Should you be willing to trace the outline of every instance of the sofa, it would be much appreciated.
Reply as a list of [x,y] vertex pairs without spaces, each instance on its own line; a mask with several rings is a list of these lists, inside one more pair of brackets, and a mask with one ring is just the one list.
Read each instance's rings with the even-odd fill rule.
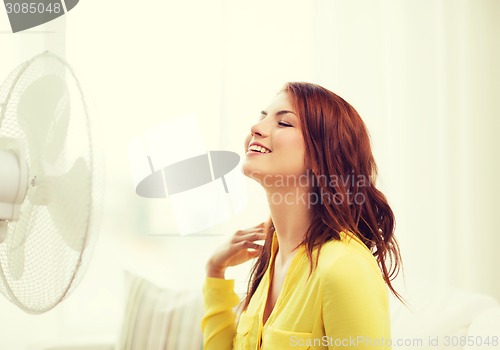
[[[410,287],[406,287],[403,295],[409,304],[408,308],[390,294],[392,349],[418,349],[439,350],[461,349],[465,350],[486,349],[500,349],[500,305],[493,297],[443,286],[438,286],[423,282],[418,282]],[[128,274],[128,294],[125,310],[125,315],[120,334],[116,342],[107,344],[72,344],[47,347],[42,350],[202,350],[202,337],[200,324],[203,313],[203,298],[200,290],[178,291],[161,288],[139,276]]]

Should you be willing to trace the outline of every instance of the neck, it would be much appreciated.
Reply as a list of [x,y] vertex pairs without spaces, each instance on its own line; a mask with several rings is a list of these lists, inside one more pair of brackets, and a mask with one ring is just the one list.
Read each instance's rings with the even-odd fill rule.
[[298,187],[278,188],[266,188],[266,192],[270,209],[271,217],[276,230],[279,247],[278,253],[276,256],[276,262],[285,265],[292,259],[296,251],[295,249],[304,238],[307,230],[311,222],[311,211],[308,205],[308,188],[296,186]]

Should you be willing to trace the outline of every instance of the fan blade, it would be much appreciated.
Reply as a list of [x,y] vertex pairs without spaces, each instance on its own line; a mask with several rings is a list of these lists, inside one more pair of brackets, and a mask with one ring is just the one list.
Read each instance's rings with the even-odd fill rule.
[[57,230],[64,242],[72,249],[76,251],[81,251],[84,243],[83,239],[86,237],[85,232],[88,228],[88,222],[91,203],[91,180],[90,171],[84,158],[80,157],[75,162],[70,170],[65,174],[61,176],[47,176],[42,180],[45,190],[47,208]]
[[25,219],[30,217],[33,207],[31,204],[27,204],[23,209],[20,220],[16,223],[12,233],[11,234],[12,238],[8,240],[8,246],[7,250],[8,258],[8,262],[10,275],[13,279],[18,280],[22,278],[24,272],[25,262],[25,246],[31,229],[27,226],[29,221]]
[[55,162],[65,142],[69,124],[70,106],[69,92],[65,81],[55,75],[47,75],[36,80],[26,88],[20,97],[17,109],[17,116],[19,125],[21,126],[27,137],[31,159],[40,159],[42,153],[44,161],[49,162]]
[[8,222],[3,220],[0,220],[0,244],[4,242],[7,237],[8,229]]
[[14,235],[12,240],[12,244],[8,252],[9,268],[10,274],[13,279],[17,280],[21,279],[24,272],[25,254],[24,247],[25,249],[25,244],[28,234],[28,230],[22,230],[15,235]]

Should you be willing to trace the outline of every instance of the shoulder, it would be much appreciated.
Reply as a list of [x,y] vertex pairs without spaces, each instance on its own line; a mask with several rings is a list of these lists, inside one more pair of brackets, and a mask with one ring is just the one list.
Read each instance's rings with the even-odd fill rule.
[[371,252],[360,240],[353,238],[346,238],[346,236],[341,236],[341,240],[333,240],[324,244],[321,248],[318,260],[318,269],[319,277],[324,285],[347,286],[360,286],[364,285],[385,286],[381,271],[377,263],[376,259]]

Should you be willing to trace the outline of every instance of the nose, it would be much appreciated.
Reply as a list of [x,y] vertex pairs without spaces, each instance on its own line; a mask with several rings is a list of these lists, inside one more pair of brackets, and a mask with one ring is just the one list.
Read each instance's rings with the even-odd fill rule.
[[251,130],[251,134],[252,136],[257,135],[264,137],[266,136],[266,132],[264,131],[263,124],[264,124],[263,121],[265,120],[261,120],[253,125],[252,124]]

